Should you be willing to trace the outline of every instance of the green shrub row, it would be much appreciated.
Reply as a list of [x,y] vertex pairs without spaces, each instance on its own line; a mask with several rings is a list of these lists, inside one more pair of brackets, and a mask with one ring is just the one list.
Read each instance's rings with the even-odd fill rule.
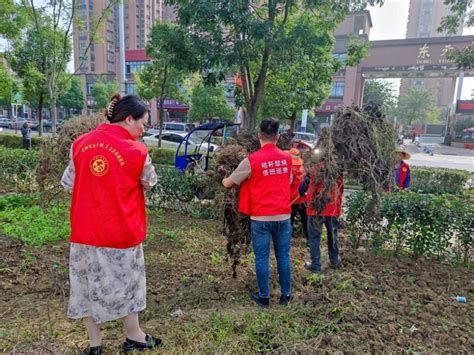
[[36,187],[35,170],[38,160],[38,150],[30,150],[7,148],[0,145],[0,173],[1,185],[6,188],[13,189],[17,191],[34,191]]
[[390,249],[397,253],[408,253],[418,256],[461,259],[467,263],[471,261],[470,251],[473,245],[474,221],[474,206],[462,198],[449,195],[428,195],[405,191],[399,193],[383,194],[380,209],[380,219],[367,218],[366,212],[370,197],[365,192],[354,192],[346,198],[344,218],[347,226],[348,235],[353,246],[358,246],[360,242],[365,242],[371,247],[377,249]]
[[[0,146],[2,146],[10,148],[21,148],[23,147],[22,138],[21,134],[12,134],[0,133]],[[33,148],[37,148],[39,147],[41,142],[41,138],[36,136],[32,137],[31,138],[31,144]]]
[[151,190],[147,192],[147,199],[149,204],[154,206],[175,209],[191,213],[193,215],[203,217],[211,217],[215,215],[214,200],[219,190],[219,185],[213,183],[207,175],[200,174],[198,175],[181,174],[176,168],[168,166],[158,166],[156,170],[158,177],[158,182]]
[[154,148],[149,148],[149,154],[154,164],[165,165],[170,165],[174,166],[176,150],[172,149],[164,148],[160,148],[152,147]]
[[464,193],[468,187],[472,175],[468,171],[460,170],[438,168],[418,167],[411,167],[411,173],[412,177],[411,184],[411,190],[417,192],[433,194],[454,194],[458,195]]
[[[427,167],[418,167],[410,166],[411,176],[411,185],[410,190],[416,192],[432,194],[449,194],[460,195],[464,194],[471,185],[473,185],[473,178],[470,172],[463,170],[461,170]],[[354,180],[349,178],[345,180],[345,185],[357,188],[361,188],[360,184]]]

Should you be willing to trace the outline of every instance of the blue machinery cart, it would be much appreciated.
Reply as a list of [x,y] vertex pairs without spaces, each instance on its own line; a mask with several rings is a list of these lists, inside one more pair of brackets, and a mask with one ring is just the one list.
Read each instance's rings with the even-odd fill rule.
[[[184,138],[177,149],[175,157],[175,166],[183,175],[188,170],[194,172],[197,167],[201,167],[205,171],[208,171],[210,154],[214,151],[214,147],[211,143],[211,138],[216,135],[216,132],[222,130],[223,144],[226,138],[228,138],[229,128],[233,127],[239,129],[240,124],[230,123],[214,123],[210,122],[199,126],[191,130]],[[200,140],[200,142],[197,146],[191,147],[191,137],[193,137],[193,141]]]

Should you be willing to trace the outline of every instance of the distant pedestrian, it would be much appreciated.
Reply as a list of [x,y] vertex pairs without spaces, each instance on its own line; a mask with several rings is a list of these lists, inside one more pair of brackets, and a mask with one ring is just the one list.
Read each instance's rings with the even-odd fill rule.
[[411,155],[402,147],[400,147],[395,150],[396,156],[395,170],[394,174],[395,180],[395,184],[398,189],[401,190],[409,189],[411,185],[411,173],[408,164],[403,160],[407,160],[411,158]]
[[23,148],[29,150],[31,147],[31,130],[29,126],[28,122],[24,122],[24,123],[21,129],[22,138],[23,144]]

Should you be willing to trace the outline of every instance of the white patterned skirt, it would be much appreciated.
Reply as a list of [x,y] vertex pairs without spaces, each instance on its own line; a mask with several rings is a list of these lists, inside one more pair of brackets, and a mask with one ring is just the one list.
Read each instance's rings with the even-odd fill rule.
[[68,310],[68,317],[72,319],[78,319],[86,317],[92,317],[96,323],[101,323],[122,318],[131,313],[136,313],[146,308],[146,282],[143,249],[142,244],[131,248],[123,249],[90,246],[81,244],[70,243],[70,294]]

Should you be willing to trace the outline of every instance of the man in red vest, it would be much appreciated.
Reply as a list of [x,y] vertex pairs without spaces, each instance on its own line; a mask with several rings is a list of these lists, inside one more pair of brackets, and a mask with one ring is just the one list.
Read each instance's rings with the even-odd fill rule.
[[306,196],[306,200],[308,220],[308,228],[311,262],[306,263],[305,267],[312,272],[321,272],[320,251],[320,244],[322,225],[326,225],[329,258],[331,267],[337,267],[341,262],[339,254],[339,217],[341,213],[342,206],[343,184],[343,176],[340,175],[334,188],[330,193],[330,200],[323,209],[317,216],[313,200],[314,191],[317,194],[321,192],[323,188],[323,183],[319,177],[321,172],[324,167],[324,163],[319,163],[314,166],[301,184],[299,190],[300,196]]
[[259,137],[261,149],[251,154],[241,162],[233,173],[222,181],[224,187],[231,188],[236,185],[241,185],[239,197],[239,212],[250,215],[252,240],[255,259],[255,266],[259,291],[251,293],[251,297],[260,307],[267,308],[269,304],[269,265],[270,241],[273,240],[274,248],[278,267],[279,281],[281,289],[280,304],[286,305],[292,300],[291,289],[291,272],[290,245],[292,230],[290,220],[291,211],[290,202],[290,188],[292,163],[290,155],[277,148],[276,144],[279,138],[279,121],[274,119],[266,119],[261,122]]

